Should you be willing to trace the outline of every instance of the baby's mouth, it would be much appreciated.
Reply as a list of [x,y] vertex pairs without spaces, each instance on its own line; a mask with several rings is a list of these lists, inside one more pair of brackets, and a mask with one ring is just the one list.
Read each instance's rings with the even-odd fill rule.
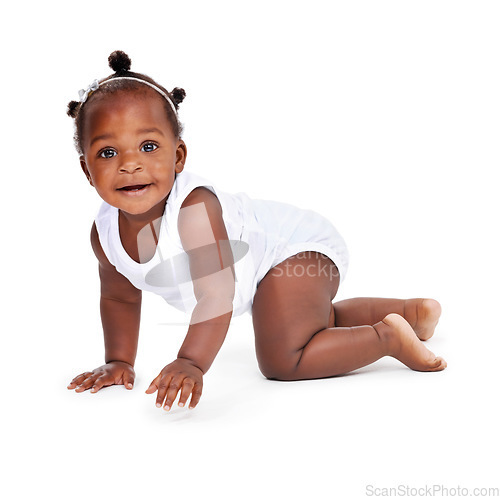
[[135,185],[125,186],[121,188],[118,188],[118,190],[127,191],[140,191],[144,189],[151,184],[137,184],[139,185]]

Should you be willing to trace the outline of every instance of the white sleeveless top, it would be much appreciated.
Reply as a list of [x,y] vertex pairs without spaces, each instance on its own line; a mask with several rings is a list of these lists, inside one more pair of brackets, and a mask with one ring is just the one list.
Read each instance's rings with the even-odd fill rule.
[[[183,169],[176,177],[167,201],[157,237],[158,242],[154,256],[148,262],[138,263],[130,257],[122,245],[119,232],[119,210],[105,202],[101,205],[95,220],[101,246],[110,263],[138,289],[150,291],[163,297],[169,304],[182,311],[191,314],[196,304],[193,285],[190,279],[187,255],[184,251],[177,228],[177,223],[181,205],[190,192],[197,187],[204,186],[217,196],[222,208],[222,215],[233,253],[236,278],[233,306],[233,316],[250,313],[257,286],[270,269],[287,258],[303,251],[318,251],[328,256],[339,269],[341,282],[344,278],[348,264],[348,252],[344,241],[332,224],[322,216],[310,210],[304,210],[285,203],[251,199],[244,193],[229,194],[221,191],[206,179]],[[158,280],[158,270],[164,273],[166,279]]]

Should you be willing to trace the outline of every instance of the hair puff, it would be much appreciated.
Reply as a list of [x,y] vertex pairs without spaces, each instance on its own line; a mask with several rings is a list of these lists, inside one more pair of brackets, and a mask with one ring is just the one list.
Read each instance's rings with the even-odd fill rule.
[[129,56],[123,51],[119,50],[112,52],[108,58],[109,65],[116,73],[129,71],[131,66],[131,60]]
[[170,93],[172,98],[176,105],[179,105],[184,99],[186,95],[186,93],[184,89],[176,87]]
[[76,101],[72,101],[68,103],[67,110],[67,115],[71,117],[71,118],[75,118],[78,112],[78,108],[80,104],[81,103]]

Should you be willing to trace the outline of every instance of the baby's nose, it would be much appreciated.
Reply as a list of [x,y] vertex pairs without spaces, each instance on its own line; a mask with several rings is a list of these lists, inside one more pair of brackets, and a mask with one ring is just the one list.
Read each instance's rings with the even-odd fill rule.
[[134,172],[138,170],[142,170],[143,167],[141,163],[139,158],[134,154],[122,154],[122,160],[119,166],[119,171],[125,173],[130,173]]

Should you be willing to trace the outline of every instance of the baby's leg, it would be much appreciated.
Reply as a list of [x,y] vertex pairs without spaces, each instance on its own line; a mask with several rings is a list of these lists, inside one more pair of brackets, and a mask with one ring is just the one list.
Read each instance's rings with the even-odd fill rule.
[[[252,313],[255,335],[257,357],[261,371],[266,377],[282,380],[295,380],[328,377],[345,373],[367,365],[386,355],[395,357],[414,370],[425,371],[435,371],[444,369],[446,364],[442,358],[438,358],[426,348],[403,317],[396,314],[389,314],[381,320],[371,325],[328,327],[331,309],[331,302],[338,288],[338,273],[332,272],[329,276],[319,273],[314,274],[318,258],[327,258],[314,252],[305,252],[309,255],[291,257],[271,270],[260,283],[254,298]],[[336,271],[335,265],[330,261],[331,269]],[[312,269],[312,273],[305,273],[306,269]]]
[[331,326],[345,326],[372,325],[380,321],[390,313],[395,313],[400,315],[406,319],[421,340],[427,340],[432,336],[441,314],[441,306],[436,300],[419,298],[403,300],[402,299],[380,298],[372,298],[362,297],[340,301],[333,304],[333,308],[331,322]]

